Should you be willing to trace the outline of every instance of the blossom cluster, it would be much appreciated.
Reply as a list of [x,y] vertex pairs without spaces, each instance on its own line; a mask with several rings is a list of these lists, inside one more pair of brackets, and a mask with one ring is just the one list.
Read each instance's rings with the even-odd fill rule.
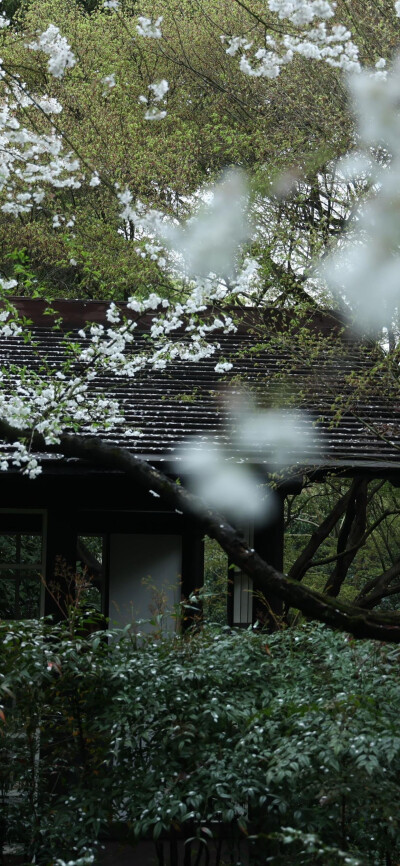
[[[1,448],[0,457],[0,469],[5,470],[11,465],[19,466],[24,473],[34,478],[41,470],[36,458],[31,455],[31,442],[33,434],[41,434],[46,445],[52,446],[58,443],[63,433],[81,430],[87,435],[116,429],[124,425],[124,418],[118,402],[95,392],[90,385],[96,377],[96,370],[87,369],[84,375],[74,374],[70,355],[76,359],[76,347],[65,344],[66,360],[58,370],[45,365],[42,358],[40,375],[33,370],[23,369],[17,375],[13,369],[0,371],[0,418],[17,430],[21,430],[22,440],[15,445]],[[8,303],[8,308],[0,312],[0,337],[7,339],[20,336],[22,330],[12,306]],[[140,437],[140,431],[128,431],[132,437]],[[36,347],[31,344],[32,352]]]
[[[19,381],[13,381],[3,373],[1,379],[0,416],[15,428],[40,433],[47,444],[56,445],[64,430],[80,430],[86,433],[123,426],[123,415],[116,402],[94,394],[96,377],[105,370],[117,376],[132,377],[147,369],[163,370],[174,361],[194,362],[210,357],[218,351],[218,341],[208,342],[207,338],[214,330],[230,334],[236,327],[230,315],[220,312],[204,320],[203,315],[208,303],[227,299],[242,289],[240,268],[230,281],[212,272],[191,279],[187,286],[187,300],[174,304],[152,292],[145,299],[129,298],[127,305],[129,310],[139,316],[153,312],[149,333],[151,340],[147,349],[138,351],[135,346],[135,331],[138,323],[123,317],[115,304],[111,302],[107,314],[108,325],[92,324],[80,332],[81,346],[73,345],[73,368],[83,370],[79,376],[71,375],[71,369],[54,371],[50,369],[38,376],[26,372]],[[214,191],[205,211],[200,211],[182,230],[185,241],[181,249],[182,256],[195,249],[201,238],[201,256],[207,267],[227,271],[233,252],[232,244],[237,245],[248,236],[246,209],[247,200],[242,177],[227,176]],[[137,202],[134,208],[132,195],[126,191],[119,194],[122,219],[134,219],[148,235],[153,233],[153,247],[158,248],[155,232],[161,233],[161,244],[171,237],[172,228],[167,226],[161,214],[149,212]],[[25,442],[24,449],[2,455],[3,469],[11,461],[33,477],[41,469],[28,458],[29,448]],[[243,270],[244,285],[257,273],[256,263],[245,258]],[[224,260],[216,260],[215,237],[217,230],[223,232]],[[12,336],[14,323],[11,313],[2,313],[4,336]],[[230,369],[230,361],[218,361],[216,371],[223,373]]]
[[285,20],[294,28],[300,30],[300,34],[293,32],[273,37],[270,33],[266,33],[263,46],[254,49],[252,56],[248,55],[254,44],[243,37],[228,37],[224,35],[220,38],[227,43],[226,53],[233,56],[240,50],[240,69],[246,74],[252,77],[264,77],[272,79],[278,77],[283,67],[292,61],[296,54],[308,59],[324,61],[331,66],[337,67],[347,72],[360,70],[358,46],[352,40],[350,31],[342,25],[336,23],[328,29],[326,21],[335,15],[335,5],[327,0],[268,0],[269,11],[277,13],[279,20]]
[[234,459],[226,453],[223,446],[206,436],[182,445],[179,455],[183,469],[188,475],[190,485],[194,492],[212,507],[219,510],[236,521],[250,520],[255,523],[273,519],[276,508],[275,498],[270,488],[260,481],[250,464],[256,455],[270,471],[275,473],[304,461],[305,457],[314,460],[319,459],[320,445],[317,431],[310,428],[309,422],[302,413],[288,410],[259,410],[252,404],[247,395],[239,392],[231,396],[227,407],[231,416],[231,433],[236,449],[236,455]]
[[[350,85],[355,113],[358,117],[359,141],[364,150],[346,159],[345,170],[348,176],[352,171],[356,177],[367,170],[372,192],[367,200],[360,203],[345,238],[325,261],[322,273],[331,289],[342,297],[356,314],[355,321],[358,328],[375,330],[384,327],[390,328],[400,309],[399,285],[400,281],[400,199],[398,191],[400,187],[400,119],[398,109],[398,96],[400,85],[400,61],[396,61],[386,78],[378,78],[365,71],[351,79]],[[383,162],[376,155],[383,152],[388,156]]]
[[[132,193],[128,190],[117,192],[122,207],[120,215],[122,221],[132,221],[138,234],[153,235],[153,240],[144,244],[144,251],[159,262],[164,243],[180,254],[182,262],[170,262],[171,273],[178,279],[182,277],[182,267],[191,275],[186,284],[187,300],[173,304],[152,292],[147,298],[139,300],[135,297],[128,298],[127,308],[140,316],[155,310],[150,329],[151,347],[145,352],[126,351],[134,342],[135,321],[121,320],[120,313],[114,304],[110,305],[107,318],[112,328],[96,324],[80,335],[88,337],[88,345],[80,353],[80,361],[93,367],[105,366],[116,375],[135,376],[145,368],[163,369],[171,362],[179,360],[195,362],[210,356],[219,350],[218,342],[207,343],[207,335],[217,330],[227,334],[236,328],[231,316],[220,313],[204,323],[202,315],[209,304],[226,300],[247,291],[252,280],[258,277],[257,263],[246,257],[241,268],[233,269],[239,248],[249,235],[247,216],[247,193],[242,175],[232,171],[214,188],[211,202],[183,226],[179,227],[166,220],[161,212],[147,209],[139,202],[134,203]],[[228,371],[227,361],[217,363],[216,372]]]
[[164,79],[163,79],[158,82],[154,82],[148,85],[150,92],[149,96],[139,95],[139,101],[147,106],[147,108],[144,116],[146,120],[160,120],[164,119],[167,113],[166,109],[159,108],[159,104],[165,103],[165,98],[169,88],[168,82]]
[[[25,83],[17,79],[4,88],[5,98],[0,108],[0,191],[3,197],[2,211],[13,216],[28,212],[33,208],[40,208],[45,197],[45,187],[78,189],[81,185],[79,161],[72,152],[65,152],[62,136],[56,133],[54,129],[46,133],[41,133],[22,124],[17,116],[18,109],[32,106],[48,115],[60,113],[62,108],[57,100],[46,95],[39,97],[28,92]],[[0,79],[3,74],[0,66]]]
[[335,12],[335,5],[327,0],[268,0],[268,6],[271,12],[277,12],[279,19],[289,19],[296,27],[303,27],[308,25],[317,18],[324,19],[328,19],[334,16]]
[[136,29],[139,35],[148,38],[160,39],[162,36],[161,25],[163,20],[163,16],[161,14],[153,23],[152,19],[145,16],[138,16],[138,22],[136,26]]
[[111,73],[111,74],[104,76],[101,80],[104,86],[103,95],[106,95],[109,90],[113,89],[116,85],[115,73]]
[[32,50],[41,50],[49,57],[48,64],[48,70],[55,78],[62,78],[66,69],[71,68],[75,65],[76,59],[65,37],[62,36],[58,27],[52,24],[45,31],[38,34],[37,40],[30,43],[28,47]]
[[[207,277],[209,285],[211,274],[219,284],[224,280],[238,280],[238,254],[242,246],[251,236],[251,227],[248,215],[249,195],[246,179],[240,170],[231,170],[224,175],[219,183],[208,190],[207,201],[201,201],[196,213],[183,224],[167,219],[161,211],[147,208],[139,201],[134,202],[132,193],[127,189],[117,193],[121,205],[120,218],[123,223],[129,221],[134,224],[139,237],[153,237],[152,246],[147,248],[151,258],[155,260],[168,249],[174,251],[176,274],[179,278],[185,275],[195,279],[197,285]],[[169,267],[173,266],[170,258]]]

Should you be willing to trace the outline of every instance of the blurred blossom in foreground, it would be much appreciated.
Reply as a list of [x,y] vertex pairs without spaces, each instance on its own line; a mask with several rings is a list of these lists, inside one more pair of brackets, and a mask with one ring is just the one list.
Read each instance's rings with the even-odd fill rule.
[[262,484],[254,469],[246,461],[256,456],[258,462],[273,473],[306,461],[317,461],[320,451],[317,431],[312,426],[310,421],[303,413],[278,410],[259,411],[251,408],[246,415],[239,417],[238,411],[240,403],[246,400],[244,395],[233,403],[233,411],[237,416],[232,436],[237,456],[229,455],[207,438],[194,440],[183,445],[180,452],[183,467],[189,478],[189,483],[193,491],[213,508],[220,510],[229,518],[237,521],[250,520],[257,524],[273,520],[276,512],[276,501],[274,493],[266,484]]
[[232,278],[235,274],[235,262],[241,245],[249,239],[251,234],[248,214],[249,194],[244,173],[238,170],[230,170],[212,190],[211,200],[200,208],[197,214],[188,220],[184,226],[169,226],[164,229],[166,241],[172,249],[182,255],[189,275],[205,278],[210,272],[222,278]]
[[181,450],[180,455],[184,471],[190,475],[188,485],[196,495],[212,508],[220,511],[229,518],[235,520],[251,520],[255,523],[273,519],[275,511],[275,498],[273,492],[265,485],[261,486],[253,470],[244,463],[236,463],[209,439],[204,438],[187,443]]
[[299,411],[286,411],[278,409],[251,411],[245,418],[240,420],[235,436],[243,454],[250,458],[253,454],[261,457],[272,471],[279,471],[307,460],[319,460],[320,446],[318,432],[306,415]]
[[[352,77],[350,81],[354,109],[358,120],[359,138],[365,149],[366,159],[371,163],[370,178],[372,193],[368,202],[360,204],[345,241],[326,259],[322,273],[331,289],[345,300],[354,311],[356,324],[360,329],[375,329],[389,326],[398,314],[400,303],[400,118],[399,105],[400,83],[400,61],[397,60],[386,79],[364,72]],[[371,158],[371,150],[379,148],[381,160]],[[351,160],[347,160],[345,168],[347,177],[351,171]],[[354,159],[354,175],[360,163],[360,156]]]

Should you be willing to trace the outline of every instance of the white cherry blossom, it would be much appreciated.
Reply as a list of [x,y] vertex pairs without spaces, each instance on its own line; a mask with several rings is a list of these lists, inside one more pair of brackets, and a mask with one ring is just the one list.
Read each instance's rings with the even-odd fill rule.
[[27,46],[32,50],[40,50],[49,56],[48,65],[49,72],[56,78],[62,78],[66,69],[71,68],[75,65],[76,59],[65,37],[62,36],[58,27],[52,24],[43,32],[38,34],[38,39]]
[[136,25],[136,29],[139,35],[143,36],[147,38],[151,38],[160,39],[162,36],[161,25],[163,20],[163,16],[161,14],[153,23],[152,19],[145,16],[138,16],[138,24]]
[[[384,326],[389,327],[400,310],[399,284],[400,280],[400,197],[398,191],[400,187],[400,121],[398,109],[398,96],[400,84],[400,61],[396,61],[385,80],[365,71],[350,79],[354,109],[358,118],[360,144],[364,144],[364,162],[369,162],[371,166],[369,171],[373,187],[370,198],[367,202],[361,202],[345,239],[325,261],[322,271],[330,288],[344,299],[355,313],[355,325],[361,329],[380,329]],[[381,163],[373,159],[372,153],[382,147],[391,157],[389,162]]]
[[101,80],[101,82],[105,85],[105,89],[103,91],[103,95],[116,86],[116,82],[115,73],[111,73],[111,74],[104,76]]
[[277,15],[281,21],[287,21],[293,31],[293,27],[301,31],[298,36],[294,31],[273,37],[268,32],[264,37],[264,45],[253,49],[253,54],[249,54],[254,44],[240,36],[220,37],[228,43],[227,54],[234,55],[240,50],[240,70],[251,77],[277,78],[284,66],[291,62],[296,54],[311,60],[321,61],[347,71],[359,71],[360,67],[357,46],[352,40],[352,35],[343,25],[337,23],[328,28],[327,21],[335,15],[335,4],[322,0],[268,0],[269,10]]

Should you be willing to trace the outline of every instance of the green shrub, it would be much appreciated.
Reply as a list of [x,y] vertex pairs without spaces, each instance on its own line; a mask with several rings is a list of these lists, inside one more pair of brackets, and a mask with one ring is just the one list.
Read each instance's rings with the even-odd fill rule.
[[357,642],[316,625],[270,635],[211,628],[197,634],[167,639],[134,637],[130,631],[91,633],[81,620],[73,635],[66,626],[34,621],[0,625],[0,693],[2,704],[0,744],[0,831],[2,845],[22,845],[26,863],[46,864],[86,857],[108,833],[158,840],[173,831],[187,838],[199,835],[208,845],[221,832],[233,842],[252,837],[254,863],[281,864],[394,863],[400,849],[400,735],[398,720],[400,713],[399,650],[373,642]]

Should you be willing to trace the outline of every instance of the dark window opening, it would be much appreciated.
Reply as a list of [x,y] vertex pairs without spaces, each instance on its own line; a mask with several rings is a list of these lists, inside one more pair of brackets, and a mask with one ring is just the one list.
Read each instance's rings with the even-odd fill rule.
[[77,549],[76,580],[77,592],[79,592],[79,600],[83,607],[87,609],[92,609],[100,613],[104,613],[105,605],[105,580],[104,559],[105,539],[103,535],[79,535],[77,539]]
[[0,535],[0,619],[29,619],[39,617],[41,612],[43,562],[43,544],[41,532],[15,531],[10,531]]

